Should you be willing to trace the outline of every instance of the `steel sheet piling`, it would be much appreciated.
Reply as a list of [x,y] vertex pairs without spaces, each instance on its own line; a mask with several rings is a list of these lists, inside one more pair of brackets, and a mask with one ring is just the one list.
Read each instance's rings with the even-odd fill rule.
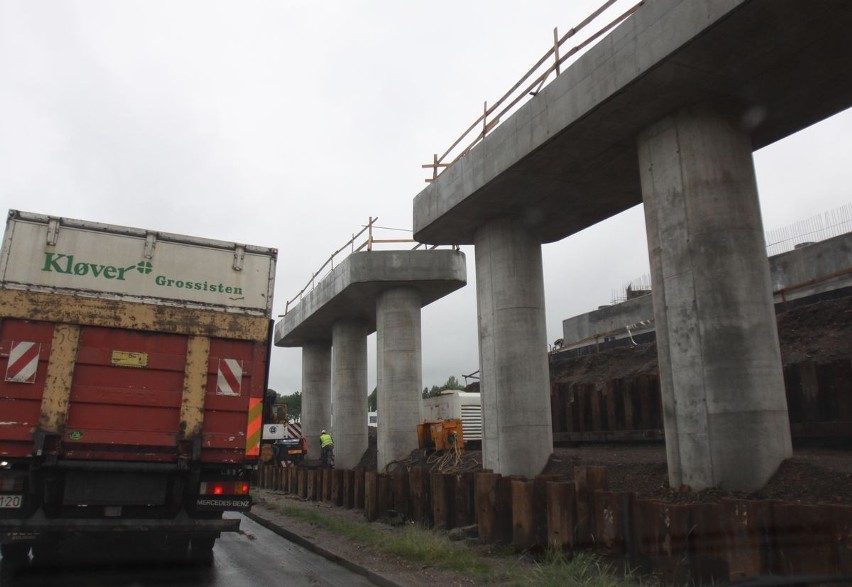
[[486,543],[495,543],[500,541],[500,526],[498,518],[499,506],[499,483],[502,476],[498,474],[482,472],[475,475],[475,504],[479,538]]
[[473,475],[472,473],[460,473],[454,475],[454,491],[455,501],[454,505],[455,517],[454,523],[456,527],[464,527],[475,523],[475,517]]
[[593,544],[594,523],[593,508],[594,490],[604,490],[608,488],[606,467],[600,466],[576,466],[574,470],[574,476],[577,516],[575,538],[576,544],[581,547]]
[[342,504],[345,509],[352,509],[354,505],[355,472],[351,470],[343,470],[343,502]]
[[573,482],[565,481],[546,483],[546,508],[548,523],[548,546],[558,550],[571,550],[574,546],[574,531],[576,516],[575,510],[576,506],[575,487]]
[[435,528],[446,529],[453,529],[455,520],[454,503],[455,498],[454,491],[454,484],[455,480],[454,475],[441,473],[436,471],[431,473],[430,478],[430,482],[432,501],[432,516]]
[[354,500],[353,507],[357,509],[364,509],[365,505],[365,469],[359,466],[354,468]]
[[365,481],[364,486],[365,490],[364,507],[364,511],[366,519],[371,522],[378,519],[378,473],[371,471],[365,472]]
[[409,502],[411,506],[412,519],[419,524],[429,527],[432,525],[432,512],[430,479],[428,470],[423,468],[418,467],[411,470],[409,474]]
[[513,478],[511,482],[512,512],[512,542],[516,552],[528,551],[533,550],[537,546],[535,522],[534,493],[534,482],[521,478]]
[[409,477],[408,472],[404,469],[400,468],[391,473],[391,479],[393,499],[392,501],[394,510],[406,518],[411,518],[409,491]]

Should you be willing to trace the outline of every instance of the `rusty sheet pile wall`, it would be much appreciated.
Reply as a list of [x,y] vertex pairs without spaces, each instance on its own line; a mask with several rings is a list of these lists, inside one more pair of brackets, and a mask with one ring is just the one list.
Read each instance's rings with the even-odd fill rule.
[[675,582],[725,580],[765,575],[852,575],[852,507],[840,505],[806,505],[776,501],[722,500],[718,503],[679,504],[639,498],[633,493],[608,491],[606,467],[591,466],[575,467],[573,477],[541,476],[531,479],[505,477],[490,472],[449,474],[418,468],[386,474],[366,471],[267,466],[258,471],[258,487],[291,493],[307,500],[328,502],[339,507],[363,509],[368,522],[388,517],[401,517],[427,527],[446,529],[465,528],[486,543],[512,544],[517,552],[543,549],[548,546],[563,550],[592,549],[625,559],[632,566]]
[[[597,442],[663,440],[663,426],[659,377],[651,374],[638,375],[610,380],[602,384],[567,382],[556,382],[551,385],[552,420],[555,442]],[[852,362],[848,358],[822,363],[807,361],[787,365],[783,371],[792,432],[794,439],[852,439]]]

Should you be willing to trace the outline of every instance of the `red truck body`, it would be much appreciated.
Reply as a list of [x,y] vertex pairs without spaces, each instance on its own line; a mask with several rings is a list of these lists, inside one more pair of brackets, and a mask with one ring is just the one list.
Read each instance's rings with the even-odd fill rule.
[[188,548],[200,558],[208,557],[220,532],[238,530],[239,521],[221,517],[224,510],[246,511],[251,505],[248,479],[259,458],[263,403],[267,382],[271,336],[271,303],[276,250],[11,211],[0,259],[0,542],[4,559],[25,557],[31,546],[48,553],[61,548],[62,541],[82,535],[148,538],[181,554]]

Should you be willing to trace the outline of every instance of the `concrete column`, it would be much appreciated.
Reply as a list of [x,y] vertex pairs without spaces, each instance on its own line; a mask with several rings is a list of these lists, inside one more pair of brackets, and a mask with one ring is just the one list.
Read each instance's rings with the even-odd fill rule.
[[367,329],[365,323],[355,320],[338,320],[332,327],[333,356],[332,361],[332,427],[331,432],[334,439],[335,468],[352,469],[359,463],[368,446],[367,425]]
[[543,470],[553,450],[549,376],[541,247],[539,241],[518,219],[503,218],[494,220],[477,230],[474,241],[475,245],[481,380],[480,384],[483,409],[483,467],[503,475],[517,475],[532,478]]
[[421,298],[417,289],[400,287],[388,290],[381,294],[377,302],[377,388],[378,412],[377,443],[378,470],[382,472],[388,463],[408,457],[412,451],[418,448],[417,426],[421,421],[422,360],[421,333]]
[[638,148],[649,248],[670,484],[699,490],[710,486],[751,492],[763,486],[792,451],[782,369],[750,139],[733,118],[708,108],[696,107],[678,113],[652,126],[639,137]]
[[321,455],[319,437],[322,429],[331,429],[331,344],[327,342],[306,343],[302,348],[302,431],[308,443],[308,457],[312,460],[318,460]]

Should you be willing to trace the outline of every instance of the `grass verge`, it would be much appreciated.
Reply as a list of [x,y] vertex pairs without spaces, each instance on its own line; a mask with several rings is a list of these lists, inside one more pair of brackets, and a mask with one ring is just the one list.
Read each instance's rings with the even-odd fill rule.
[[444,533],[408,524],[397,532],[388,532],[382,528],[364,521],[343,520],[325,515],[321,511],[280,504],[274,507],[285,516],[301,519],[333,532],[363,546],[416,563],[425,563],[432,567],[463,574],[477,583],[522,586],[533,585],[542,587],[572,585],[595,587],[621,587],[641,584],[633,575],[620,573],[599,555],[585,551],[570,558],[557,551],[549,551],[535,558],[514,556],[508,548],[498,554],[479,552],[463,543],[450,541]]

